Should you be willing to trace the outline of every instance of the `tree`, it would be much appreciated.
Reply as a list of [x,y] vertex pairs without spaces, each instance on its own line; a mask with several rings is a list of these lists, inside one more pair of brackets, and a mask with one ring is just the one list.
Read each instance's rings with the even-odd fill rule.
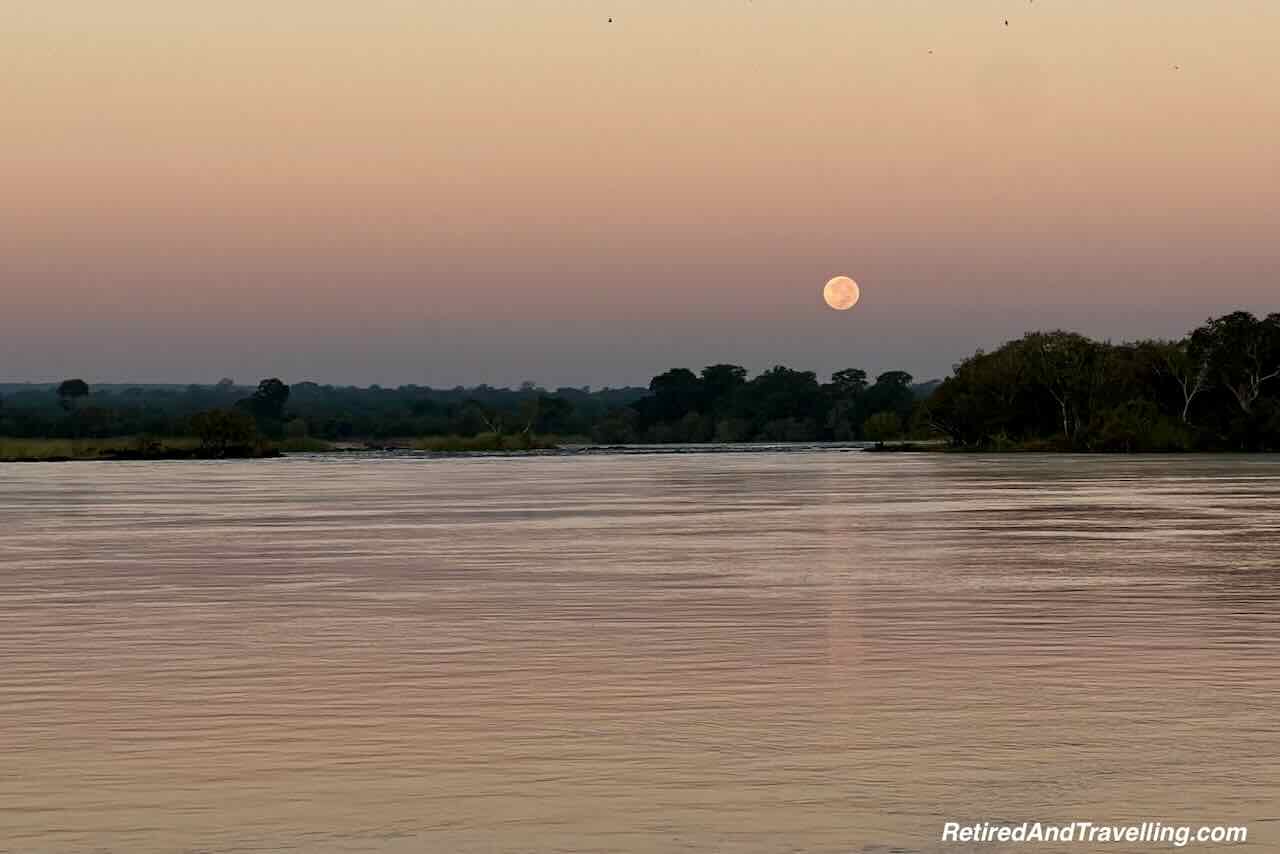
[[223,457],[230,449],[248,446],[255,438],[256,428],[254,420],[241,410],[207,410],[191,417],[191,430],[200,439],[202,448]]
[[846,441],[856,438],[857,432],[857,401],[845,398],[841,398],[834,401],[829,408],[825,424],[825,428],[831,439],[838,441]]
[[848,368],[833,372],[831,379],[830,388],[837,397],[854,399],[868,388],[868,376],[865,370],[853,368]]
[[979,351],[953,367],[953,374],[944,381],[923,404],[922,419],[933,429],[947,436],[954,446],[985,446],[1020,439],[1036,438],[1055,431],[1055,424],[1061,424],[1055,403],[1031,381],[1031,361],[1026,340],[1019,339],[1005,344],[993,352]]
[[843,441],[855,438],[864,419],[863,397],[868,387],[867,373],[862,369],[848,368],[833,372],[830,383],[823,386],[823,390],[829,400],[829,405],[825,425],[829,437],[836,440]]
[[901,371],[889,371],[879,375],[874,384],[860,395],[855,412],[855,419],[865,422],[868,415],[886,411],[895,413],[900,420],[906,420],[910,415],[916,403],[915,393],[911,390],[912,377],[909,373]]
[[763,372],[749,382],[744,389],[744,404],[756,423],[761,425],[784,419],[815,420],[825,414],[825,401],[815,373],[811,371],[798,371],[779,365]]
[[1251,415],[1256,402],[1261,395],[1264,384],[1280,376],[1280,314],[1272,314],[1261,321],[1246,311],[1238,311],[1209,321],[1191,334],[1191,344],[1206,355],[1214,378],[1229,391],[1244,415]]
[[702,395],[702,387],[699,378],[690,370],[683,368],[675,368],[653,378],[649,387],[653,395],[653,413],[657,421],[670,421],[679,420],[688,412],[698,408]]
[[1181,397],[1180,419],[1184,424],[1189,423],[1189,414],[1193,401],[1210,387],[1210,360],[1203,341],[1195,342],[1189,337],[1178,341],[1145,341],[1138,344],[1138,352],[1151,364],[1151,368],[1157,377],[1165,378],[1172,382]]
[[627,406],[610,410],[596,425],[592,435],[593,441],[602,444],[628,444],[637,441],[637,431],[636,427],[637,415],[635,411]]
[[284,407],[290,396],[290,387],[277,378],[263,379],[254,393],[248,400],[248,408],[257,418],[278,421],[282,419]]
[[741,366],[729,364],[716,364],[703,368],[700,375],[701,401],[700,409],[708,414],[723,410],[735,392],[746,383],[747,370]]
[[876,384],[888,387],[909,388],[913,380],[913,376],[909,372],[895,370],[882,373],[876,378]]
[[1101,349],[1099,344],[1080,334],[1060,331],[1028,333],[1023,340],[1029,362],[1031,380],[1051,396],[1059,409],[1063,433],[1069,442],[1075,443],[1082,426],[1088,423],[1093,397],[1101,380]]
[[573,407],[570,402],[560,397],[543,394],[523,401],[520,408],[524,425],[521,432],[527,436],[537,433],[565,432],[573,413]]
[[456,410],[450,424],[450,430],[464,436],[473,436],[481,432],[486,431],[500,437],[505,433],[505,420],[503,414],[474,399],[468,399]]
[[88,396],[90,392],[90,386],[80,378],[63,380],[57,388],[56,392],[61,406],[67,410],[73,409],[80,399]]
[[882,411],[870,416],[863,425],[863,433],[868,440],[880,443],[898,436],[901,431],[901,420],[895,412],[889,411]]

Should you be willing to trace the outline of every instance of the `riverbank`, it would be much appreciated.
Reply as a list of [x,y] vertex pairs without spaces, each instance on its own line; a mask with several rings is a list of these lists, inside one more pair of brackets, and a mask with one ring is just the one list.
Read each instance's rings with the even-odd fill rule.
[[864,449],[869,452],[885,453],[922,452],[943,452],[951,450],[945,441],[926,440],[920,441],[903,440],[905,441],[893,441],[879,442]]
[[195,438],[181,438],[154,439],[147,437],[120,437],[104,439],[22,439],[0,438],[0,462],[57,462],[113,460],[186,460],[232,458],[241,459],[281,457],[282,449],[273,445],[262,445],[216,448],[204,446]]
[[0,438],[0,462],[52,462],[118,460],[248,459],[276,458],[288,453],[332,453],[386,451],[413,451],[439,453],[469,453],[555,450],[567,444],[586,443],[585,437],[542,436],[525,434],[504,435],[483,433],[472,436],[432,436],[411,438],[329,441],[305,437],[259,442],[249,445],[218,448],[203,445],[195,438],[179,437],[159,439],[133,436],[100,439]]
[[[1123,450],[1072,448],[1060,443],[1040,442],[1010,443],[995,447],[957,447],[941,439],[903,439],[878,442],[680,443],[600,444],[578,436],[499,435],[488,433],[471,436],[433,436],[412,438],[329,441],[309,438],[295,438],[222,449],[210,448],[191,438],[154,439],[133,437],[87,440],[0,438],[0,462],[133,461],[235,459],[268,459],[300,454],[483,455],[558,454],[682,454],[749,453],[773,451],[848,451],[872,453],[981,455],[1070,454],[1126,456]],[[1167,452],[1171,456],[1200,451]]]

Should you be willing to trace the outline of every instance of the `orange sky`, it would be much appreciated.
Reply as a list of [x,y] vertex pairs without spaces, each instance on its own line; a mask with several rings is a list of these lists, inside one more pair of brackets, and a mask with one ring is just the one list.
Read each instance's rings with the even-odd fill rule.
[[[731,361],[757,369],[779,362],[826,372],[848,365],[940,376],[960,357],[1031,328],[1064,326],[1115,339],[1179,333],[1214,312],[1277,309],[1277,226],[1280,222],[1280,3],[1188,0],[881,1],[835,0],[581,0],[364,0],[360,3],[228,0],[214,4],[10,0],[0,30],[0,381],[76,375],[99,381],[252,381],[263,375],[334,382],[624,384],[676,365]],[[863,285],[863,303],[846,314],[822,308],[820,286],[833,273],[850,273]]]

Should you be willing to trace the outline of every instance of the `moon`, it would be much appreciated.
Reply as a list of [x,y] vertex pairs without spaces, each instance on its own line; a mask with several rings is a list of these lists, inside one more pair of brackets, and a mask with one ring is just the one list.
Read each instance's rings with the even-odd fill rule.
[[856,282],[847,276],[836,276],[827,282],[823,290],[823,297],[826,303],[830,308],[842,311],[850,309],[860,300],[860,289]]

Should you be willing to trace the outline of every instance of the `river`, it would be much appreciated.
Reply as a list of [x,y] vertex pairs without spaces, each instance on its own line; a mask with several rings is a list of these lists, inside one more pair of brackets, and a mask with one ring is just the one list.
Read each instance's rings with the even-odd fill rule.
[[[0,852],[322,852],[975,851],[939,840],[945,822],[1099,821],[1248,825],[1251,843],[1228,850],[1280,851],[1280,457],[883,454],[811,449],[798,452],[561,455],[499,458],[298,457],[256,462],[68,463],[0,467]],[[1166,850],[1109,844],[1106,851]]]

